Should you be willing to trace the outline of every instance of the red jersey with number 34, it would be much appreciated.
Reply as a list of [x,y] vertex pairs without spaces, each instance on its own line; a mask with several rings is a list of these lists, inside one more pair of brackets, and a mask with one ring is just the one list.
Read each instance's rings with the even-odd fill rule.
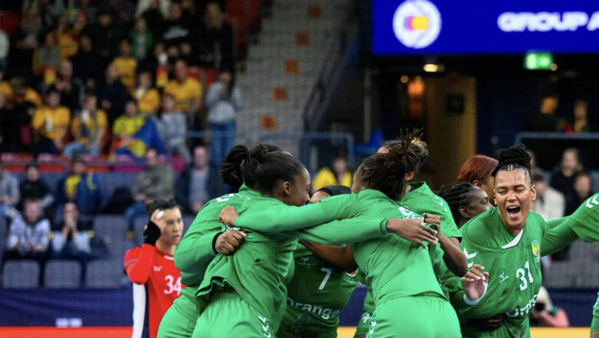
[[133,283],[134,309],[133,338],[147,336],[155,338],[161,319],[173,302],[180,294],[182,286],[179,271],[175,266],[172,254],[168,254],[149,244],[143,244],[143,246],[134,248],[127,251],[124,258],[124,268],[129,280]]

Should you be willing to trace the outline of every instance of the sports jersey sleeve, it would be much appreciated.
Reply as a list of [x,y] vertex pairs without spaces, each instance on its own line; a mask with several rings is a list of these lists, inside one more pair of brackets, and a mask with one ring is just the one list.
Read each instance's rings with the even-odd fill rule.
[[578,208],[570,217],[569,225],[579,238],[586,242],[594,242],[599,241],[599,192],[590,197],[582,204]]
[[359,217],[330,222],[306,229],[288,232],[289,237],[298,239],[311,241],[324,244],[335,244],[340,245],[349,243],[353,243],[376,238],[381,238],[389,232],[386,229],[387,219],[375,219],[370,216],[366,217]]
[[153,259],[155,251],[155,247],[149,244],[144,244],[140,247],[134,248],[127,251],[124,258],[124,267],[126,275],[132,283],[139,284],[144,284],[147,282],[152,270],[153,264]]
[[213,249],[213,243],[214,237],[221,233],[220,229],[211,229],[207,231],[196,231],[184,237],[176,248],[174,257],[175,265],[180,271],[190,272],[197,271],[200,266],[207,266],[216,255]]
[[551,255],[561,250],[579,238],[570,225],[573,220],[566,218],[565,221],[560,221],[562,222],[552,224],[547,226],[548,230],[544,234],[541,245],[541,255],[544,256]]
[[[307,228],[337,220],[353,217],[352,210],[357,197],[352,193],[351,195],[340,195],[327,198],[315,203],[299,207],[286,205],[281,202],[268,208],[252,208],[259,211],[253,211],[249,209],[238,217],[235,222],[235,226],[261,232],[283,232]],[[322,243],[320,240],[315,242]],[[347,231],[346,227],[343,231]]]
[[591,325],[591,332],[599,331],[599,294],[598,292],[598,297],[593,309],[593,317]]
[[216,221],[220,206],[210,200],[202,209],[178,245],[175,250],[174,258],[175,266],[182,272],[194,273],[209,265],[210,262],[216,255],[213,249],[213,243],[214,237],[222,231],[222,225]]

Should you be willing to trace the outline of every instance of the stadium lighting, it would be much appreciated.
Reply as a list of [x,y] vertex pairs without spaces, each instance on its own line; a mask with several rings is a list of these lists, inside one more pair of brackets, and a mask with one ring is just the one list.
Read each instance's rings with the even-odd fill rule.
[[439,70],[439,65],[437,64],[426,64],[423,66],[423,70],[426,72],[438,72]]

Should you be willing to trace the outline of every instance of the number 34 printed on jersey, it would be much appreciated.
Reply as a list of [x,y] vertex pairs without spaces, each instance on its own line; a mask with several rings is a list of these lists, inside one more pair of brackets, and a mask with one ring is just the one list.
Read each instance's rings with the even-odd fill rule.
[[170,275],[166,275],[165,278],[167,289],[163,290],[164,294],[170,294],[176,291],[177,295],[180,295],[181,289],[181,281],[180,277],[175,280],[174,276]]

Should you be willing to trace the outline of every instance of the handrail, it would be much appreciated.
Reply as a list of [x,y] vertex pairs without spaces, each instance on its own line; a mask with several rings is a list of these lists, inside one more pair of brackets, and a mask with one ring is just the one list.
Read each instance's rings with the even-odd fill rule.
[[520,132],[516,134],[515,141],[516,144],[521,143],[523,139],[555,139],[578,140],[599,140],[599,132],[586,132],[576,133],[554,132]]
[[349,36],[355,36],[355,25],[345,26],[344,23],[349,22],[352,11],[347,11],[345,20],[342,20],[336,32],[329,37],[327,41],[329,48],[326,53],[325,60],[319,72],[318,78],[311,92],[304,109],[304,130],[311,131],[317,128],[320,118],[329,102],[328,96],[331,96],[332,91],[331,84],[337,82],[340,76],[342,67],[346,62],[339,62],[346,58],[343,52],[346,47],[346,38]]

